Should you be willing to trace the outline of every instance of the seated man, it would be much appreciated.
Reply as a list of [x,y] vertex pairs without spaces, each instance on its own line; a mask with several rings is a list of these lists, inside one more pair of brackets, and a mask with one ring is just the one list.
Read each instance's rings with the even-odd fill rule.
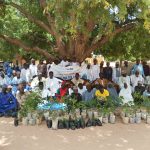
[[16,76],[14,78],[13,76],[12,85],[12,93],[15,97],[17,92],[18,88],[18,85],[22,83],[23,81],[21,77],[20,76],[20,72],[16,72]]
[[21,82],[22,84],[23,80],[20,76],[20,72],[16,72],[16,76],[13,78],[12,83],[13,86],[18,86]]
[[127,83],[124,83],[124,86],[121,90],[119,94],[119,97],[121,97],[124,105],[125,104],[126,104],[130,102],[133,102],[132,92],[130,87],[128,87]]
[[83,94],[82,96],[82,100],[87,102],[92,100],[93,98],[94,100],[94,97],[96,89],[93,89],[91,85],[90,84],[86,86],[86,90],[87,89]]
[[76,77],[71,80],[76,87],[78,87],[78,84],[81,83],[83,84],[84,82],[84,80],[80,79],[80,77],[79,73],[76,73],[75,76]]
[[27,95],[29,94],[29,92],[25,92],[23,84],[19,84],[18,89],[19,90],[16,95],[16,97],[19,103],[19,105],[22,105],[23,103],[26,99]]
[[138,94],[143,95],[144,90],[145,92],[145,87],[143,86],[141,81],[138,81],[138,85],[136,86],[135,87],[135,91],[133,92],[140,93]]
[[61,88],[59,88],[56,94],[56,98],[57,98],[59,102],[63,102],[63,99],[62,98],[68,94],[68,85],[66,81],[63,81],[61,85]]
[[109,96],[113,98],[113,100],[117,100],[118,98],[118,94],[116,90],[116,89],[111,82],[109,83],[108,84],[107,89],[109,93]]
[[126,71],[122,71],[121,74],[121,76],[119,78],[119,82],[118,82],[120,90],[121,89],[124,87],[124,83],[127,83],[128,86],[130,86],[130,78],[131,77],[127,76],[127,72]]
[[46,89],[49,90],[50,94],[50,96],[54,97],[57,92],[57,91],[61,86],[62,80],[59,79],[54,77],[53,73],[51,70],[49,73],[49,76],[46,80]]
[[109,94],[108,90],[104,89],[105,88],[101,85],[99,85],[98,88],[95,93],[96,98],[101,101],[106,101],[106,99],[109,95]]
[[38,74],[38,76],[33,79],[31,83],[32,90],[33,88],[34,90],[37,86],[38,88],[39,82],[43,82],[43,85],[45,89],[45,84],[46,80],[43,76],[42,78],[42,74]]
[[46,100],[49,96],[50,98],[50,94],[49,90],[44,88],[44,86],[43,82],[39,82],[39,85],[37,87],[34,91],[39,93],[39,95],[43,98],[41,99],[45,99]]
[[109,81],[108,80],[103,78],[103,74],[101,73],[99,73],[99,78],[94,81],[94,84],[98,84],[97,83],[101,85],[105,88],[106,88]]
[[17,101],[15,97],[9,92],[7,92],[7,85],[3,85],[2,90],[2,92],[0,94],[0,114],[4,114],[9,112],[13,113],[11,112],[16,112],[17,108]]
[[87,86],[85,86],[81,83],[79,83],[78,86],[78,94],[80,94],[82,96],[85,91],[87,90],[86,87]]
[[132,89],[134,93],[135,86],[139,85],[138,84],[138,80],[139,81],[143,82],[141,83],[144,84],[144,77],[143,79],[142,74],[141,76],[138,70],[135,72],[136,73],[130,76],[131,80],[131,82],[133,89]]

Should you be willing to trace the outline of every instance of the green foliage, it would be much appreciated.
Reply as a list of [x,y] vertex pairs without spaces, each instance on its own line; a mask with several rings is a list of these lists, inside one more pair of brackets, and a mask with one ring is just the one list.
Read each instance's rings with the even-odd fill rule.
[[125,60],[136,60],[136,58],[140,58],[142,59],[149,60],[150,56],[150,52],[149,54],[150,48],[149,46],[150,42],[150,36],[149,32],[145,29],[142,29],[144,28],[140,26],[131,31],[130,32],[122,33],[116,36],[113,40],[106,44],[105,44],[101,50],[101,54],[109,60],[118,60],[116,59]]
[[[108,43],[101,48],[100,52],[109,59],[115,58],[126,59],[134,59],[136,53],[136,57],[145,57],[145,53],[149,52],[149,48],[148,46],[150,42],[149,40],[150,26],[150,13],[149,9],[150,5],[149,0],[81,0],[46,0],[47,4],[42,8],[39,1],[19,0],[5,0],[0,6],[0,35],[6,35],[10,37],[19,39],[28,46],[32,47],[37,46],[43,49],[51,54],[55,56],[61,56],[61,54],[55,49],[58,45],[57,44],[61,37],[62,42],[61,46],[65,47],[66,55],[67,53],[71,59],[73,55],[69,55],[68,52],[72,51],[72,44],[75,44],[75,42],[69,43],[71,41],[80,41],[85,44],[84,48],[85,52],[94,44],[102,38],[106,36],[111,37],[111,40],[107,42]],[[31,51],[26,53],[21,49],[17,47],[13,46],[5,42],[0,41],[0,49],[1,53],[7,53],[1,55],[5,59],[7,54],[11,58],[12,54],[18,53],[26,57],[32,54],[32,57],[39,58],[36,52]],[[111,34],[115,31],[115,29],[131,22],[136,22],[137,28],[131,32],[121,34],[114,38]],[[39,20],[44,24],[50,28],[48,29],[54,30],[55,35],[49,33],[44,29],[35,23],[35,20]],[[11,1],[17,4],[30,15],[32,15],[34,19],[31,22],[31,17],[27,17],[25,13],[20,12],[19,9],[11,5]],[[46,18],[48,13],[50,16],[50,21]],[[84,36],[80,40],[79,36]],[[75,56],[79,58],[79,55]],[[91,53],[89,50],[89,54]]]
[[26,117],[27,115],[27,113],[32,113],[36,111],[37,109],[38,104],[42,102],[42,98],[40,97],[38,93],[33,92],[29,94],[21,107],[20,114],[22,117]]

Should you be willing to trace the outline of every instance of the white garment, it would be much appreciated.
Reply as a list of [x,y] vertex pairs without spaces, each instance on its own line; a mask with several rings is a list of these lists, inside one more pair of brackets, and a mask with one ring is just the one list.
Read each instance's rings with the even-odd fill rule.
[[93,81],[97,79],[98,77],[99,79],[100,67],[99,65],[92,65],[91,69],[92,71],[92,79]]
[[39,84],[39,82],[43,82],[44,88],[43,86],[44,90],[46,86],[46,80],[43,76],[42,79],[39,81],[38,77],[36,77],[32,80],[31,85],[32,89],[36,88]]
[[67,61],[62,60],[59,65],[63,67],[65,67],[69,65],[69,62]]
[[2,86],[7,83],[6,79],[1,77],[0,78],[0,86]]
[[46,89],[50,91],[50,96],[56,96],[54,95],[58,92],[57,91],[61,86],[61,82],[63,81],[58,79],[54,77],[52,79],[48,78],[46,80]]
[[43,99],[51,96],[51,94],[49,90],[45,89],[43,89],[41,95],[42,93],[42,97]]
[[93,79],[92,70],[90,69],[86,69],[85,72],[85,74],[88,80],[92,81]]
[[150,76],[147,76],[145,80],[145,84],[148,85],[150,85]]
[[21,83],[22,83],[23,79],[20,77],[19,79],[15,76],[12,81],[12,84],[17,84],[17,85]]
[[132,94],[131,88],[128,87],[127,89],[123,88],[121,90],[119,94],[119,98],[120,97],[124,98],[122,100],[124,105],[125,104],[131,102],[133,102],[133,98],[131,92]]
[[30,64],[29,68],[31,71],[31,73],[32,79],[34,75],[35,77],[38,73],[37,69],[37,65]]
[[69,95],[70,95],[74,93],[73,89],[71,88],[68,89]]
[[116,75],[118,74],[116,73],[118,69],[118,71],[121,76],[121,68],[115,68],[117,67],[113,68],[112,79],[112,81],[116,83],[117,85],[119,81],[119,78],[120,76],[117,77]]
[[141,81],[143,85],[144,83],[144,79],[141,74],[140,76],[139,74],[138,78],[136,75],[131,75],[130,77],[132,86],[133,88],[133,92],[136,85],[137,86],[138,85],[138,81]]
[[21,73],[20,76],[24,81],[29,82],[31,79],[32,78],[31,71],[30,69],[23,69],[25,68],[21,69]]
[[51,68],[51,64],[47,64],[47,78],[49,76],[50,68]]
[[80,89],[78,86],[78,92],[80,95],[84,95],[82,94],[87,90],[85,85],[84,87],[83,85],[83,89]]
[[72,61],[71,66],[79,66],[79,63],[77,62],[73,62]]
[[[49,71],[49,72],[52,71],[54,76],[55,77],[59,77],[59,74],[58,73],[54,68],[58,66],[58,64],[57,66],[54,62],[53,64],[52,62],[50,70]],[[49,78],[49,73],[48,76]]]
[[119,82],[118,83],[121,90],[124,86],[124,83],[127,83],[128,86],[130,86],[130,77],[128,76],[124,77],[123,76],[119,77]]

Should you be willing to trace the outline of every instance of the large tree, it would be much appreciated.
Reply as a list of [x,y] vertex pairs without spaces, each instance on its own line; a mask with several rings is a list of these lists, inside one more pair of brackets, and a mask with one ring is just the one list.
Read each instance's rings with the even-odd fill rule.
[[[30,52],[34,52],[43,56],[48,59],[54,60],[57,59],[69,59],[75,61],[83,61],[87,57],[95,50],[101,48],[117,36],[122,33],[130,31],[139,26],[148,30],[150,29],[150,0],[0,0],[0,36],[2,48],[7,50],[13,50],[21,52],[23,51]],[[10,46],[9,44],[14,45]]]

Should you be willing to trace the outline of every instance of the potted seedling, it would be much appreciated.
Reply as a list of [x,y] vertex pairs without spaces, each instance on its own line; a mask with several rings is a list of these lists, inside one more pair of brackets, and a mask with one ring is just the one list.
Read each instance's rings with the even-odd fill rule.
[[21,119],[22,121],[23,126],[24,125],[28,125],[29,124],[29,120],[27,116],[27,108],[25,106],[21,107],[21,108],[18,114],[19,114],[20,121]]
[[122,116],[122,120],[124,124],[128,124],[129,122],[130,110],[130,106],[127,104],[126,103],[123,107],[123,110],[124,116]]
[[42,111],[38,111],[37,113],[36,122],[37,125],[41,125],[42,123],[43,116],[43,112]]
[[141,111],[141,118],[144,120],[146,120],[147,116],[147,112],[146,109],[142,108]]
[[42,102],[42,98],[40,97],[38,93],[33,92],[29,94],[26,98],[26,99],[21,107],[20,114],[26,118],[24,118],[22,119],[23,123],[24,125],[25,123],[25,125],[29,123],[29,124],[34,125],[36,121],[36,119],[32,117],[32,113],[33,114],[36,112],[38,104]]
[[136,115],[135,116],[136,112],[136,107],[132,106],[130,106],[130,111],[129,122],[132,124],[134,124],[136,120],[136,117],[135,119]]
[[108,120],[109,114],[110,112],[108,108],[104,107],[103,110],[103,115],[102,122],[106,124],[107,122],[108,124],[109,118]]
[[69,130],[69,114],[66,112],[65,111],[63,118],[64,123],[64,127]]
[[147,110],[147,114],[146,123],[149,124],[150,124],[150,99],[145,97],[143,101],[143,105],[146,109]]
[[113,124],[115,123],[116,119],[115,115],[113,114],[115,113],[110,113],[109,120],[110,123]]
[[52,128],[53,130],[57,130],[58,128],[58,121],[59,117],[58,119],[59,116],[58,111],[54,110],[54,112],[53,110],[51,114],[52,120]]
[[50,115],[50,112],[48,111],[44,111],[43,115],[45,119],[46,121]]

